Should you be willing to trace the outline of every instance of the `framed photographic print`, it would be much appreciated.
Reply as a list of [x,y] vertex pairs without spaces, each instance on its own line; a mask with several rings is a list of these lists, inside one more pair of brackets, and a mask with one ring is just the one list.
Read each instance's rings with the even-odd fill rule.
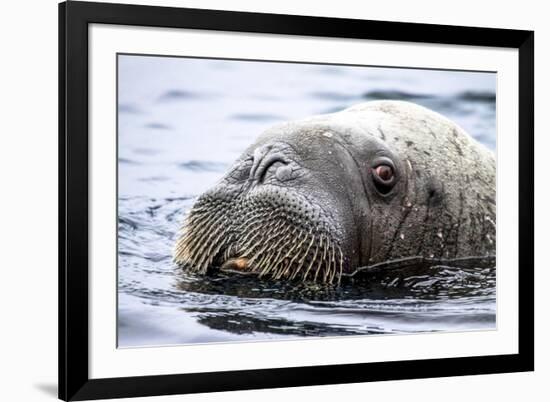
[[59,398],[77,400],[495,373],[534,370],[533,329],[533,196],[534,32],[526,31],[69,1],[59,5],[59,178],[60,182],[59,323]]

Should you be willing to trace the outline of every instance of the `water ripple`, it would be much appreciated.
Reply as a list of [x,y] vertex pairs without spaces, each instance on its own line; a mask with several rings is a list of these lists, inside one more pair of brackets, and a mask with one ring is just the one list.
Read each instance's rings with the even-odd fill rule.
[[276,115],[269,114],[255,113],[241,113],[237,114],[233,114],[230,119],[253,122],[281,121],[284,120],[284,117]]
[[165,102],[180,101],[185,100],[196,99],[200,98],[204,96],[204,94],[196,93],[191,91],[174,89],[163,92],[158,98],[157,102],[161,103]]
[[161,130],[170,130],[171,128],[170,126],[162,123],[152,122],[144,125],[145,128]]
[[406,100],[408,101],[422,99],[428,99],[434,97],[429,94],[413,93],[404,91],[392,90],[373,90],[363,94],[363,98],[371,100]]
[[227,168],[227,164],[217,162],[207,161],[192,160],[178,164],[179,167],[183,169],[195,172],[202,171],[207,171],[205,172],[214,171],[223,171]]

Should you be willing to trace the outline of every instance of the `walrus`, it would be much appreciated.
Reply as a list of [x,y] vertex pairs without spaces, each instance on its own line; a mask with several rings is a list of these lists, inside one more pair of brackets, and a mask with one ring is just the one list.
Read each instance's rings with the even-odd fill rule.
[[359,104],[335,113],[320,115],[277,125],[265,131],[239,158],[218,183],[199,197],[187,216],[175,246],[174,259],[179,266],[203,274],[217,270],[238,271],[278,280],[293,280],[335,283],[365,267],[384,265],[393,261],[453,261],[495,257],[495,158],[493,152],[477,142],[456,124],[438,113],[412,103],[401,101],[374,101]]

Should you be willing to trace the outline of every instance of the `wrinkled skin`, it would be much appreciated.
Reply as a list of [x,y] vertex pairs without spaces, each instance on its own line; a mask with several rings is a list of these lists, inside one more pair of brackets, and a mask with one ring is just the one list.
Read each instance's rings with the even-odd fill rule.
[[[175,261],[186,268],[204,273],[217,268],[255,273],[277,279],[294,279],[332,283],[362,267],[392,260],[418,256],[435,260],[490,256],[495,254],[495,156],[452,122],[438,114],[411,103],[392,101],[378,101],[360,104],[343,111],[279,125],[267,130],[243,154],[221,180],[212,189],[201,195],[187,217],[175,250]],[[378,178],[387,176],[390,165],[391,184]]]

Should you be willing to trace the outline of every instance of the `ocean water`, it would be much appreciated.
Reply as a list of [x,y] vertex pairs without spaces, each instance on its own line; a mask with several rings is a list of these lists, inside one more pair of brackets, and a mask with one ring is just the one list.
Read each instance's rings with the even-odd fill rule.
[[367,100],[384,99],[408,100],[430,108],[454,120],[477,140],[495,150],[496,138],[495,102],[496,74],[487,73],[240,61],[125,55],[119,55],[118,66],[118,346],[125,347],[278,339],[292,337],[415,333],[419,332],[484,330],[496,328],[496,270],[494,265],[464,268],[439,266],[410,268],[390,274],[386,273],[333,286],[275,282],[225,274],[203,277],[181,271],[172,263],[172,248],[184,216],[199,195],[214,184],[241,153],[263,130],[278,122],[336,111]]

